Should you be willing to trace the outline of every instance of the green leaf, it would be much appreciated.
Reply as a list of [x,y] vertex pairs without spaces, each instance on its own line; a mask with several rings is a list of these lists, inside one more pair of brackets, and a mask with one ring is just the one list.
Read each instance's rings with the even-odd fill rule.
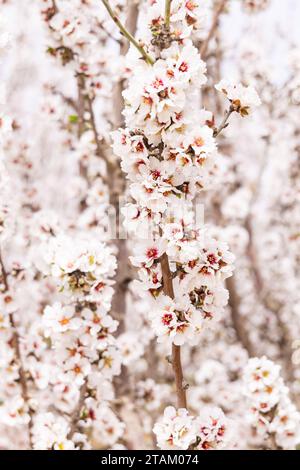
[[69,115],[69,123],[77,123],[78,121],[78,116],[76,115]]

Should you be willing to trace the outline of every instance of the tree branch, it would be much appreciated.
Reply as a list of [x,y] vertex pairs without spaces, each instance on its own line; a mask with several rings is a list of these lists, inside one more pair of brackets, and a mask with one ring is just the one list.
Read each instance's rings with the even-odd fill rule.
[[227,0],[221,0],[214,14],[211,27],[207,37],[201,46],[200,51],[201,58],[204,60],[206,57],[207,52],[209,44],[214,35],[216,30],[218,26],[220,16],[224,10]]
[[106,0],[101,0],[103,4],[107,10],[112,19],[119,29],[122,34],[133,44],[143,57],[145,60],[149,65],[153,65],[156,61],[148,54],[147,53],[143,47],[133,36],[126,28],[121,22],[117,14],[111,7],[108,1]]
[[231,115],[235,110],[234,109],[231,105],[228,111],[226,111],[224,118],[219,127],[218,127],[214,129],[214,133],[213,135],[215,138],[218,137],[225,128],[228,127],[229,123],[228,122]]
[[226,286],[229,292],[229,304],[231,311],[231,315],[233,326],[235,330],[237,338],[245,349],[246,349],[250,357],[255,357],[255,350],[250,339],[245,323],[244,319],[241,315],[240,310],[240,299],[236,287],[234,278],[232,276],[226,280]]
[[165,0],[165,24],[168,29],[170,28],[170,24],[171,6],[172,0]]
[[102,157],[106,163],[107,167],[108,174],[113,175],[114,169],[115,171],[115,166],[110,162],[106,156],[104,151],[102,151],[102,148],[97,128],[96,124],[95,115],[93,107],[93,103],[90,97],[87,95],[86,97],[87,105],[90,116],[90,124],[93,132],[96,145],[96,152],[98,157]]
[[100,23],[100,28],[104,31],[108,38],[109,38],[116,42],[117,44],[121,45],[121,40],[120,40],[116,38],[108,31],[107,30],[104,26],[103,23]]
[[85,129],[84,123],[85,101],[84,94],[85,96],[85,78],[83,74],[78,74],[77,77],[78,102],[77,108],[78,112],[78,138],[80,138],[84,132],[84,127]]
[[[172,347],[172,365],[175,378],[176,391],[177,395],[177,400],[178,408],[187,408],[187,404],[186,393],[183,382],[183,374],[181,360],[181,347],[173,344]],[[168,296],[173,299],[175,298],[172,279],[172,275],[170,269],[168,256],[165,252],[161,258],[161,265],[163,280],[163,288],[164,294]]]
[[58,11],[58,9],[56,4],[56,0],[52,0],[52,7],[55,15]]

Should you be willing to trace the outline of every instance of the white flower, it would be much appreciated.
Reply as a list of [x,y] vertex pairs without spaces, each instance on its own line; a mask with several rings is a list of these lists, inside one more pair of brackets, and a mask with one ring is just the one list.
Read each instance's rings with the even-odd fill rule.
[[0,422],[7,426],[12,427],[22,425],[26,425],[30,422],[30,417],[28,411],[28,406],[25,402],[23,397],[17,395],[10,398],[7,398],[0,408]]
[[81,318],[82,316],[84,326],[89,335],[95,336],[104,330],[108,333],[112,333],[116,331],[118,324],[118,322],[114,320],[109,314],[108,316],[106,309],[100,307],[99,305],[98,309],[93,311],[87,308],[84,308],[81,313]]
[[214,87],[221,92],[227,97],[231,104],[234,110],[239,113],[243,116],[246,116],[251,113],[252,109],[261,105],[261,101],[254,87],[250,86],[244,86],[240,83],[236,83],[232,81],[224,79]]
[[69,430],[69,424],[63,417],[55,415],[52,413],[40,413],[34,418],[34,422],[32,430],[34,449],[37,450],[74,450],[75,446],[73,442],[67,438]]
[[265,439],[268,435],[273,434],[278,447],[288,450],[294,450],[300,439],[300,415],[291,401],[289,397],[289,392],[280,375],[280,367],[265,357],[250,359],[245,369],[244,374],[245,393],[248,399],[251,410],[250,421],[252,425]]
[[157,438],[157,444],[160,449],[167,450],[187,450],[190,446],[190,445],[196,441],[196,431],[193,417],[189,415],[187,410],[183,408],[178,410],[170,406],[165,409],[163,419],[154,425],[153,431]]
[[121,422],[107,404],[103,403],[100,404],[90,398],[86,400],[85,408],[83,414],[86,418],[81,421],[83,425],[88,427],[92,426],[92,436],[94,441],[97,442],[100,447],[112,447],[119,439],[123,437],[125,429],[125,424]]
[[254,358],[250,359],[244,371],[245,392],[251,399],[256,407],[263,413],[267,413],[278,404],[283,387],[283,383],[280,374],[280,367],[267,359],[266,357],[260,358],[262,359]]
[[289,399],[282,399],[275,416],[270,425],[269,430],[270,433],[274,433],[277,445],[281,448],[285,450],[295,450],[296,446],[300,444],[300,414],[297,410],[296,406],[291,403]]
[[187,132],[183,140],[183,147],[188,150],[190,147],[193,151],[195,156],[195,163],[200,165],[204,163],[200,160],[206,158],[210,155],[214,153],[217,149],[216,142],[213,136],[213,131],[210,127],[206,126],[196,126],[186,130]]
[[212,408],[209,407],[202,409],[200,415],[195,419],[196,432],[200,443],[194,448],[197,450],[222,450],[233,444],[231,443],[232,436],[232,432],[230,428],[232,424],[225,416],[222,410],[216,407]]
[[119,349],[112,345],[105,350],[101,353],[101,358],[98,365],[99,369],[105,378],[111,378],[116,375],[120,375],[122,358]]
[[84,382],[85,376],[86,378],[91,371],[91,365],[88,359],[85,358],[78,354],[73,355],[65,364],[66,366],[64,375],[69,382],[74,382],[77,386],[81,386]]
[[162,296],[157,302],[156,309],[152,316],[152,326],[155,332],[158,337],[164,336],[168,337],[176,335],[176,329],[184,322],[179,322],[177,316],[176,311],[176,307],[175,303],[171,298],[167,296]]
[[173,81],[182,81],[187,82],[192,81],[197,86],[202,86],[207,82],[206,73],[206,64],[201,60],[197,49],[192,44],[190,41],[186,41],[186,45],[180,49],[178,43],[172,43],[172,46],[162,51],[162,57],[166,62],[169,76],[175,80]]
[[143,267],[148,268],[152,266],[154,262],[158,260],[161,257],[165,250],[165,245],[164,241],[160,240],[150,241],[140,242],[137,247],[135,251],[135,256],[131,257],[130,259],[133,265],[139,267]]
[[109,286],[109,278],[113,277],[116,267],[116,260],[112,253],[111,248],[102,243],[97,242],[94,238],[79,238],[77,241],[65,235],[59,235],[51,239],[42,248],[43,250],[42,255],[45,262],[50,268],[52,276],[58,279],[62,290],[66,290],[72,293],[76,293],[83,296],[90,295],[94,298],[104,298],[107,294],[110,302],[112,292]]
[[74,307],[64,307],[61,303],[57,302],[52,306],[47,306],[44,311],[43,322],[45,329],[45,337],[49,337],[54,333],[61,333],[65,332],[69,330],[78,330],[82,323],[80,319],[75,317]]

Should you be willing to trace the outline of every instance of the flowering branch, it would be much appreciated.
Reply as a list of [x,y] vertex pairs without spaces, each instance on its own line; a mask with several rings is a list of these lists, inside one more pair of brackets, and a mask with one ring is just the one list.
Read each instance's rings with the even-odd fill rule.
[[117,14],[111,7],[108,1],[106,0],[101,0],[108,12],[111,17],[119,29],[122,34],[133,44],[143,57],[145,60],[149,65],[153,65],[155,61],[151,56],[147,54],[147,53],[143,47],[132,35],[125,27],[121,22],[117,15]]
[[200,49],[200,53],[203,60],[204,60],[208,49],[209,44],[214,35],[219,23],[219,18],[223,11],[225,7],[227,0],[221,0],[221,1],[215,12],[210,30],[207,37],[203,43]]

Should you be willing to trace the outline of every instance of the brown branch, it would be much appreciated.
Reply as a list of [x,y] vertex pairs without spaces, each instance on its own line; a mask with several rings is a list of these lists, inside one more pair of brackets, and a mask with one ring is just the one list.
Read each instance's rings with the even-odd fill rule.
[[71,416],[70,421],[70,430],[67,437],[70,441],[72,439],[77,429],[78,423],[80,419],[82,410],[86,396],[87,390],[88,389],[87,384],[87,380],[86,378],[80,389],[80,394],[78,402]]
[[[172,347],[172,365],[175,378],[176,391],[178,408],[187,408],[186,391],[184,385],[183,375],[181,359],[181,347],[173,344]],[[172,274],[170,270],[168,255],[165,252],[161,258],[161,265],[163,280],[163,288],[164,294],[168,296],[173,299],[175,298],[172,279]]]
[[108,38],[112,39],[115,42],[120,45],[121,45],[122,42],[123,41],[116,38],[107,30],[103,24],[104,23],[100,23],[99,25],[102,30],[104,31]]
[[4,264],[1,251],[0,249],[0,265],[1,269],[2,279],[4,286],[4,290],[3,292],[5,293],[9,291],[8,277]]
[[204,60],[206,57],[207,52],[209,44],[214,35],[219,23],[219,20],[220,16],[224,10],[227,0],[221,0],[215,11],[212,22],[212,24],[207,37],[201,46],[200,51],[201,58]]
[[62,93],[58,91],[59,92],[55,92],[55,94],[59,95],[67,105],[71,107],[78,113],[78,109],[76,101],[72,98],[68,96],[67,96]]
[[[120,228],[120,217],[118,204],[119,202],[119,194],[124,194],[126,189],[126,180],[125,175],[120,169],[120,165],[116,165],[114,175],[115,187],[112,192],[112,203],[116,210],[116,227],[117,231],[116,238],[116,244],[118,251],[118,264],[115,279],[115,292],[113,297],[111,310],[114,315],[119,321],[118,333],[122,333],[125,328],[125,302],[130,276],[130,268],[128,258],[127,240],[120,238],[119,234]],[[124,89],[125,81],[122,77],[115,85],[113,95],[114,127],[119,128],[124,124],[122,112],[124,105],[122,93]],[[128,6],[126,25],[127,30],[133,35],[136,31],[139,11],[138,5],[131,1]],[[123,38],[120,50],[120,55],[125,56],[129,48],[129,42]],[[122,379],[126,380],[126,374],[123,370],[122,375]]]
[[221,134],[224,129],[228,127],[229,123],[228,122],[231,115],[234,111],[235,111],[233,106],[230,106],[230,107],[226,112],[223,120],[219,126],[220,127],[215,128],[214,131],[213,136],[216,138]]
[[260,297],[264,286],[264,282],[261,275],[259,267],[259,263],[257,257],[257,250],[255,245],[253,229],[251,213],[251,209],[249,215],[246,219],[245,224],[245,229],[247,230],[249,237],[249,241],[247,253],[249,260],[251,264],[251,270],[253,275],[256,292],[258,293]]
[[56,0],[52,0],[52,8],[54,12],[55,15],[58,11],[58,8],[56,4]]
[[236,288],[235,281],[233,277],[226,279],[226,286],[229,292],[229,306],[231,311],[231,315],[233,326],[235,330],[236,334],[238,340],[241,344],[247,351],[250,357],[255,357],[256,355],[255,350],[253,346],[246,328],[244,319],[240,313],[240,299]]
[[[85,131],[85,116],[84,118],[85,110],[85,78],[84,74],[80,73],[76,76],[77,80],[77,109],[78,119],[77,136],[79,140]],[[81,160],[79,163],[79,170],[81,178],[87,179],[87,168]]]
[[[94,136],[95,141],[96,145],[96,152],[98,157],[102,156],[102,152],[100,140],[96,124],[95,116],[94,112],[92,99],[87,95],[86,100],[87,98],[87,103],[90,116],[90,122]],[[106,162],[108,166],[109,168],[109,162]]]
[[[19,375],[20,384],[22,397],[24,401],[28,408],[28,412],[30,419],[28,425],[28,435],[29,443],[31,450],[33,447],[32,436],[33,416],[33,412],[30,407],[29,402],[30,399],[28,389],[26,373],[23,364],[21,352],[20,347],[20,338],[19,334],[17,330],[14,314],[10,312],[9,316],[9,320],[13,333],[13,340],[12,342],[15,353],[15,356],[19,365],[18,371]],[[9,291],[8,275],[3,260],[1,250],[0,252],[0,263],[1,271],[4,287],[3,293],[8,293]]]
[[77,81],[78,99],[78,103],[77,107],[78,113],[78,138],[80,138],[84,132],[85,128],[85,122],[84,118],[85,108],[85,79],[84,74],[81,73],[77,75]]
[[172,0],[165,0],[165,23],[167,28],[170,28],[170,22],[171,10],[171,6]]
[[[117,82],[114,88],[113,99],[114,125],[115,128],[117,129],[124,124],[124,120],[122,112],[124,107],[124,102],[122,94],[125,84],[125,80],[122,76]],[[138,5],[134,3],[129,5],[127,14],[126,27],[131,34],[134,35],[136,31],[139,11]],[[120,55],[124,56],[128,53],[130,43],[123,38],[121,42]],[[122,178],[125,180],[125,177]]]
[[[107,157],[102,147],[97,128],[93,106],[93,102],[90,97],[86,94],[86,100],[88,109],[90,116],[90,124],[94,135],[94,139],[96,144],[96,152],[97,156],[103,158],[107,166],[107,169],[109,176],[110,174],[113,180],[113,175],[115,170],[115,166],[113,164]],[[105,181],[105,178],[102,179]]]

